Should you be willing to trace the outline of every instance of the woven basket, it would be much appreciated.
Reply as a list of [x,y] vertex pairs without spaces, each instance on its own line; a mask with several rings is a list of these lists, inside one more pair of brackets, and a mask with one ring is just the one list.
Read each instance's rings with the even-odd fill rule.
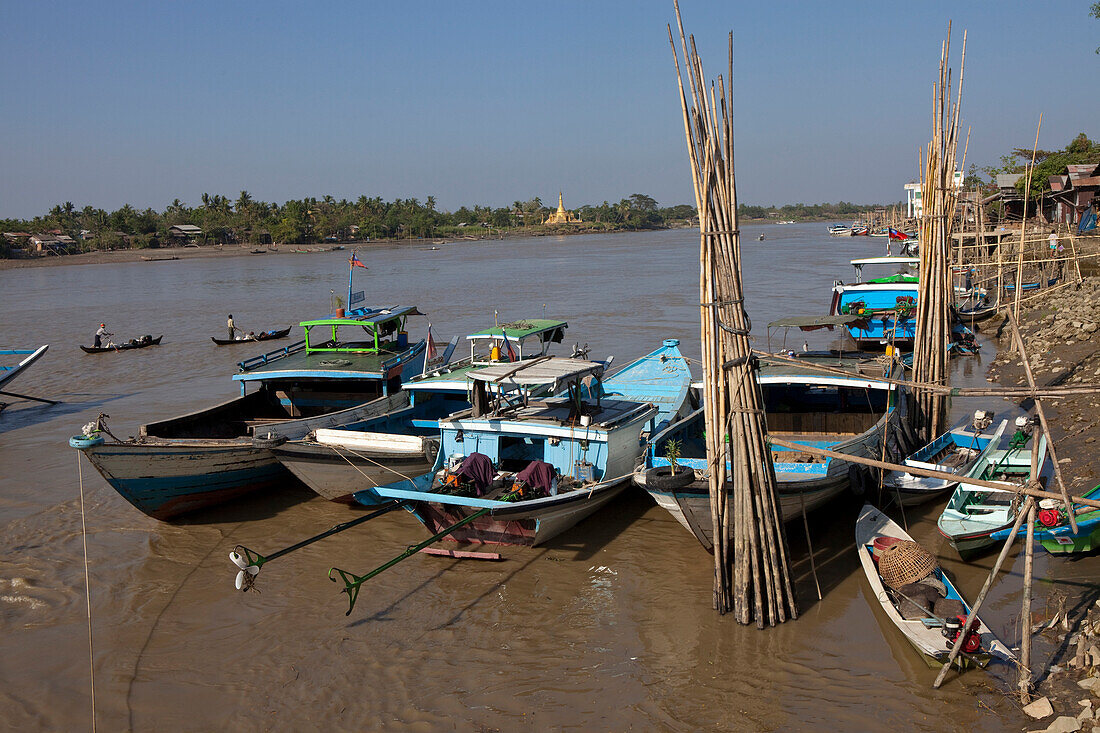
[[937,564],[933,556],[918,543],[910,541],[902,541],[882,550],[878,568],[883,581],[887,586],[896,590],[906,585],[922,580],[936,569]]

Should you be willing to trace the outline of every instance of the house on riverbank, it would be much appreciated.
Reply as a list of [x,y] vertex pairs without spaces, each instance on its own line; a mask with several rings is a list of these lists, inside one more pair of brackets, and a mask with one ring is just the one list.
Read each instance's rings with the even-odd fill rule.
[[1049,202],[1045,213],[1050,221],[1063,224],[1078,225],[1087,211],[1100,201],[1100,163],[1068,164],[1064,173],[1050,176],[1048,180],[1050,187]]

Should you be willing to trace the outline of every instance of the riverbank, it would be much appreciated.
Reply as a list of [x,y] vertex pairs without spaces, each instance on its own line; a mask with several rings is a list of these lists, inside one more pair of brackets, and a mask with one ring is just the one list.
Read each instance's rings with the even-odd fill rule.
[[[1049,583],[1037,578],[1032,627],[1038,634],[1035,643],[1049,647],[1049,669],[1035,670],[1036,697],[1044,697],[1052,704],[1031,728],[1038,730],[1100,730],[1095,711],[1100,711],[1100,681],[1093,676],[1100,662],[1097,616],[1097,592],[1095,583]],[[1079,287],[1072,284],[1038,297],[1021,309],[1020,328],[1037,385],[1100,384],[1100,277],[1086,277]],[[1079,495],[1097,485],[1100,466],[1096,445],[1100,432],[1100,394],[1043,400],[1057,454],[1069,491]],[[998,337],[998,352],[989,369],[989,379],[1007,387],[1027,385],[1025,372],[1007,324]],[[1073,562],[1074,577],[1093,578],[1097,567],[1096,552],[1052,559],[1056,562]],[[1002,322],[993,320],[985,328],[997,329]]]

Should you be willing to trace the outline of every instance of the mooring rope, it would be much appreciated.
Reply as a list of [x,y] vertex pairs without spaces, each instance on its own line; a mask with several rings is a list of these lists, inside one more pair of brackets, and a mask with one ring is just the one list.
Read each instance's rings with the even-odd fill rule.
[[85,514],[85,506],[80,457],[80,452],[77,452],[78,481],[80,497],[82,534],[86,593],[88,632],[90,687],[92,721],[92,732],[96,732],[95,692],[94,683],[94,663],[91,604],[90,599],[90,582]]

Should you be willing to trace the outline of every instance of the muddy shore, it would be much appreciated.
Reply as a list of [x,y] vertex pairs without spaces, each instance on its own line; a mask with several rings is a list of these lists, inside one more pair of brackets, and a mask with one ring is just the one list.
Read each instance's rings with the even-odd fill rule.
[[[1033,629],[1042,637],[1036,643],[1051,644],[1055,649],[1050,670],[1036,670],[1036,697],[1047,697],[1052,711],[1028,727],[1033,730],[1100,730],[1100,680],[1096,676],[1100,667],[1100,613],[1097,584],[1089,582],[1073,597],[1066,597],[1047,584],[1039,583],[1033,603]],[[1073,385],[1100,384],[1100,276],[1094,275],[1049,291],[1021,307],[1020,328],[1037,385]],[[1100,483],[1100,456],[1097,452],[1097,441],[1100,436],[1100,394],[1043,400],[1059,462],[1070,493],[1081,494]],[[1003,385],[1026,386],[1027,379],[1007,323],[998,336],[998,352],[989,369],[989,379]],[[1003,323],[995,319],[982,324],[986,330],[995,332]],[[1066,563],[1091,559],[1087,556],[1065,556]],[[1022,407],[1030,408],[1030,399],[1022,402]]]

